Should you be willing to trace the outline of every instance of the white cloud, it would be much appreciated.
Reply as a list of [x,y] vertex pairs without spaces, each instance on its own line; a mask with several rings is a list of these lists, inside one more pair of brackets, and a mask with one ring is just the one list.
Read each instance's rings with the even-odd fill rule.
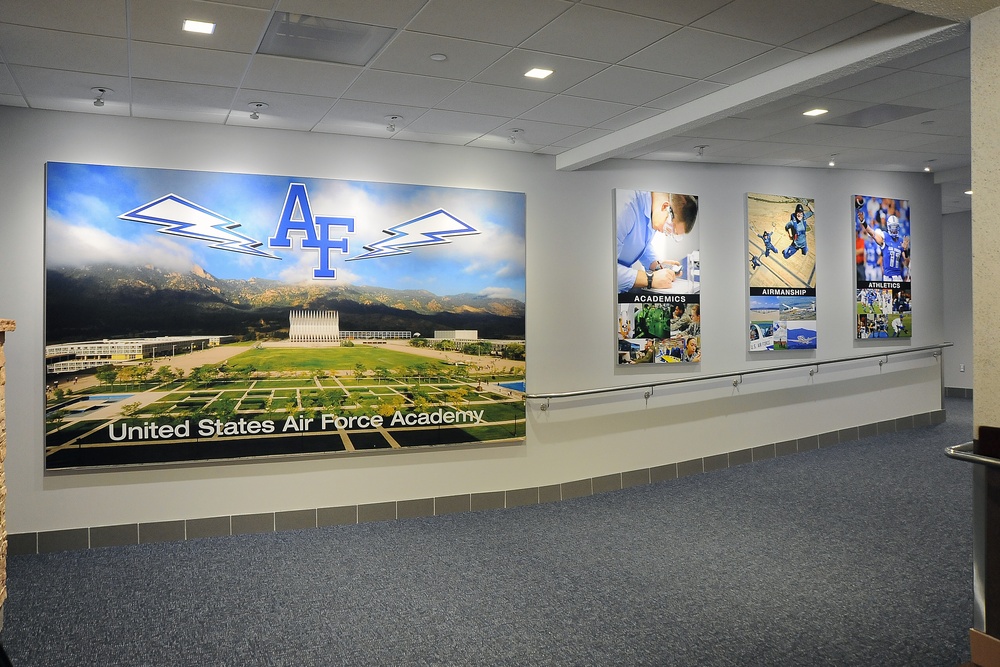
[[74,224],[50,214],[46,221],[46,264],[51,267],[63,266],[74,267],[106,263],[124,266],[133,266],[138,263],[149,264],[168,271],[188,271],[195,263],[190,251],[167,237],[157,235],[141,243],[124,239],[97,227],[82,223]]

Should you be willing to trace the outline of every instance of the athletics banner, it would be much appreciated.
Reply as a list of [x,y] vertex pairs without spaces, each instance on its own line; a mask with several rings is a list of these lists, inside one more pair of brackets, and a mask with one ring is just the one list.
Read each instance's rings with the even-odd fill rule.
[[250,458],[523,440],[525,411],[525,195],[521,193],[282,176],[154,169],[48,162],[46,169],[46,357],[46,470]]
[[908,200],[866,195],[854,195],[855,256],[856,260],[856,338],[866,340],[893,338],[910,338],[912,334],[910,259],[910,212]]
[[749,313],[749,351],[754,352],[817,348],[816,305],[816,247],[815,232],[816,218],[813,199],[783,195],[748,193],[747,198],[748,289]]
[[615,189],[614,194],[617,248],[616,257],[617,300],[616,317],[616,360],[618,364],[645,364],[701,361],[700,261],[699,256],[698,196],[688,194]]

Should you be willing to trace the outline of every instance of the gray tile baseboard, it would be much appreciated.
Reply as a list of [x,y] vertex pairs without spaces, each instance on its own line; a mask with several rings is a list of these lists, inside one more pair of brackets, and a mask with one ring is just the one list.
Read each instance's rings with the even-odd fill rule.
[[[537,487],[357,505],[251,514],[13,534],[8,535],[8,555],[12,556],[168,541],[309,529],[320,527],[443,515],[457,512],[488,511],[567,500],[649,484],[663,483],[690,475],[702,474],[768,459],[837,445],[884,433],[941,424],[946,420],[946,411],[942,409],[892,420],[862,425],[685,461]],[[956,389],[951,395],[946,387],[945,395],[971,398],[972,389]]]

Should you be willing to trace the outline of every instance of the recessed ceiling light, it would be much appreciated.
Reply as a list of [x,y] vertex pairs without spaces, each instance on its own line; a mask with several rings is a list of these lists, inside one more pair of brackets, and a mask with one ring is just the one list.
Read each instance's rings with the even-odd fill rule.
[[205,22],[193,20],[184,20],[182,27],[184,31],[206,34],[213,34],[216,26],[216,23]]
[[965,191],[964,194],[968,195],[972,195],[973,194],[973,190],[970,189],[970,190]]
[[429,56],[431,60],[436,61],[447,61],[447,55],[440,53],[434,53]]
[[802,113],[803,115],[810,116],[817,116],[822,115],[829,112],[828,110],[820,108],[815,108]]
[[543,79],[547,77],[553,73],[553,71],[548,69],[538,68],[534,68],[526,72],[524,76],[532,78]]

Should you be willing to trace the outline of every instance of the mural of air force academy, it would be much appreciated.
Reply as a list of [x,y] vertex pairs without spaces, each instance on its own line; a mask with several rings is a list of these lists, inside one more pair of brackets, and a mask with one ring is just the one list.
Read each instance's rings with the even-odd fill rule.
[[617,292],[616,355],[618,364],[701,362],[700,267],[698,229],[698,196],[686,194],[615,189],[614,194],[617,248],[616,257]]
[[817,345],[816,308],[815,222],[814,199],[770,194],[747,193],[747,205],[749,296],[749,348],[751,352],[802,349],[815,349]]
[[856,287],[857,339],[911,338],[912,334],[910,259],[910,214],[908,200],[864,195],[855,195],[854,200],[855,221]]
[[518,440],[524,438],[525,318],[525,195],[521,193],[309,178],[49,163],[46,175],[46,469],[54,469],[277,456]]

